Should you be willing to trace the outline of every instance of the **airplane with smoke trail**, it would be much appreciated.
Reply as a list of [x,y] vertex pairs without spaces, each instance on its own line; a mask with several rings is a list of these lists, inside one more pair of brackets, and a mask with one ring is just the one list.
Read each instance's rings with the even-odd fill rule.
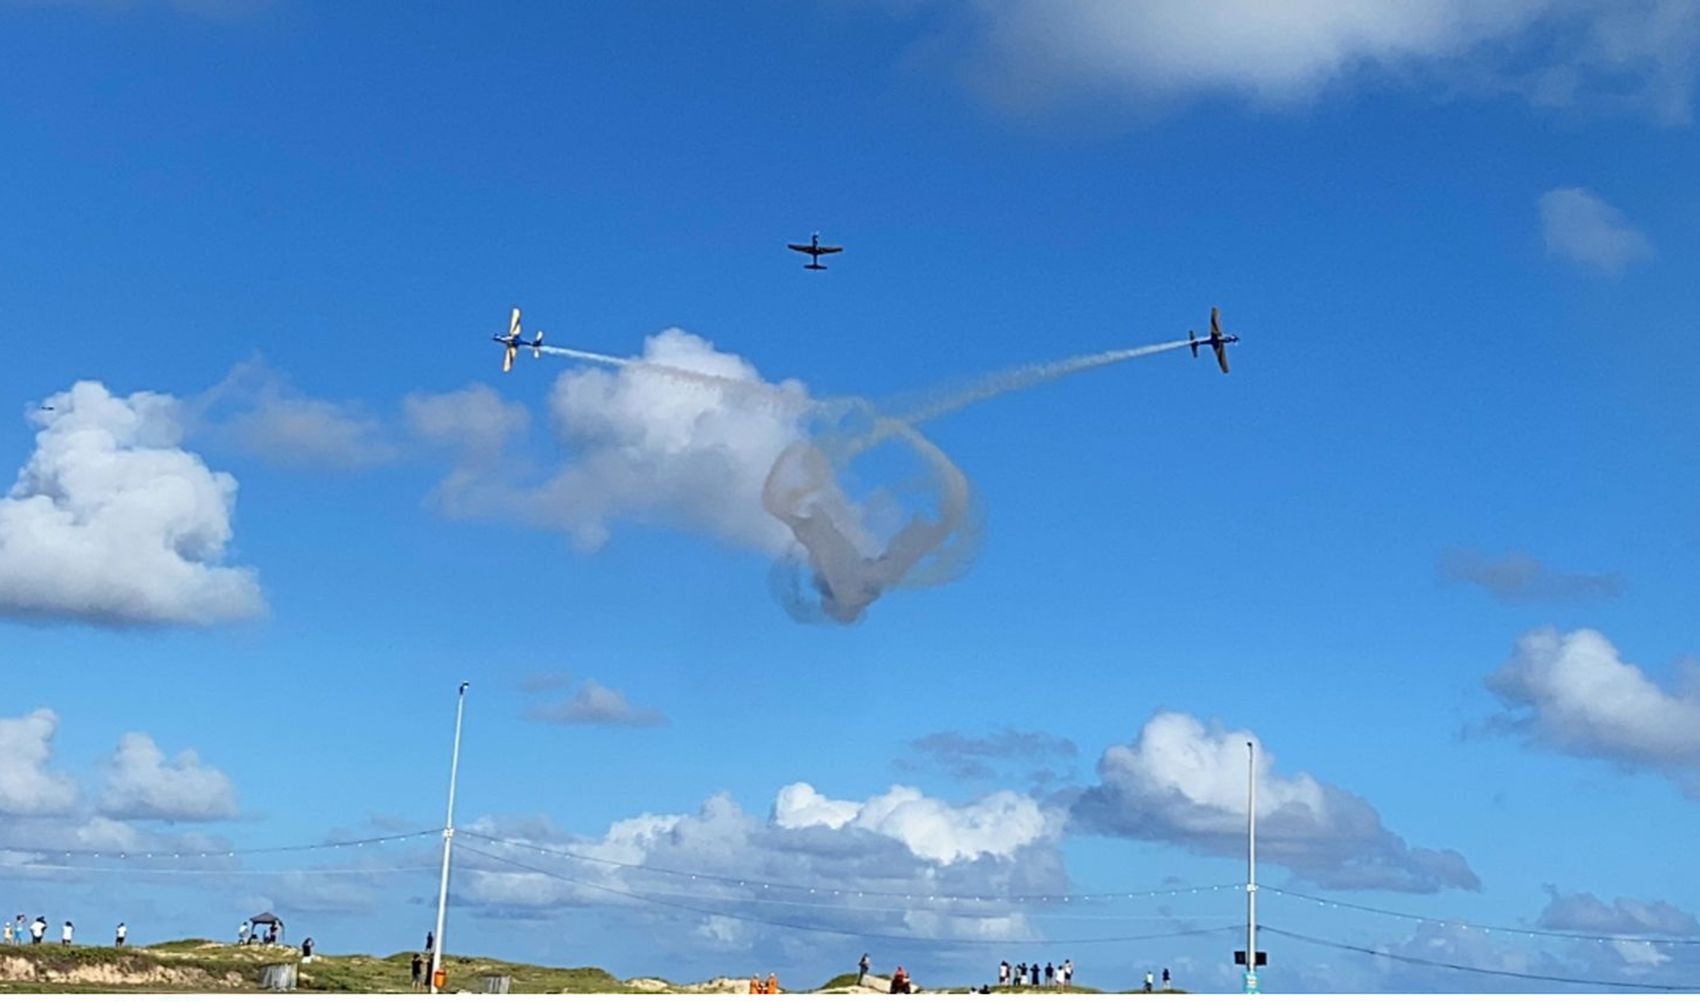
[[1211,313],[1210,333],[1207,339],[1200,341],[1195,332],[1189,330],[1189,342],[1193,357],[1198,358],[1200,344],[1209,346],[1214,352],[1221,370],[1225,374],[1229,372],[1229,365],[1226,352],[1226,344],[1237,343],[1240,339],[1238,335],[1223,333],[1220,326],[1218,307],[1212,306]]
[[493,335],[491,339],[505,346],[502,368],[503,373],[510,372],[520,347],[529,347],[533,350],[534,358],[541,358],[544,335],[540,329],[531,341],[527,342],[522,338],[521,311],[516,305],[512,310],[508,333],[504,335]]

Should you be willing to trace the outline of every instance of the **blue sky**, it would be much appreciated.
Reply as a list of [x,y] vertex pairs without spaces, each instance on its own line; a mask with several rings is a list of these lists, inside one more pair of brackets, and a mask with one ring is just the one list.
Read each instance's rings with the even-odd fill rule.
[[[0,654],[8,669],[0,737],[0,843],[97,850],[270,845],[424,829],[439,824],[455,684],[469,678],[462,827],[628,863],[831,887],[990,895],[1235,884],[1242,731],[1274,757],[1266,801],[1287,810],[1265,882],[1398,911],[1553,931],[1696,938],[1700,888],[1680,859],[1700,791],[1693,562],[1700,544],[1691,289],[1700,223],[1692,104],[1698,18],[1684,4],[1319,6],[1300,16],[1236,4],[754,2],[740,5],[368,6],[133,2],[0,3],[0,320],[7,334],[0,450],[25,470],[0,513]],[[1227,379],[1182,351],[1087,372],[978,403],[920,428],[972,487],[979,545],[956,580],[884,594],[853,627],[793,622],[767,583],[790,538],[759,497],[777,438],[832,435],[751,398],[640,368],[612,374],[525,354],[507,377],[488,338],[515,302],[552,343],[802,381],[812,399],[888,399],[1008,367],[1184,336],[1217,303],[1243,337]],[[985,980],[998,959],[1076,960],[1082,982],[1116,988],[1169,964],[1191,988],[1233,990],[1234,932],[1140,943],[949,946],[808,933],[758,920],[923,938],[1066,939],[1186,929],[1140,899],[1105,918],[1009,903],[975,919],[722,901],[731,918],[642,905],[469,855],[450,920],[451,949],[686,978],[773,969],[801,985],[849,968],[864,947],[932,982]],[[0,881],[19,908],[98,931],[124,917],[139,940],[227,935],[246,909],[273,906],[328,951],[409,949],[432,918],[434,874],[46,877],[12,855]],[[1465,934],[1272,899],[1264,921],[1306,935],[1428,959],[1654,984],[1700,984],[1700,952]],[[1270,988],[1519,987],[1271,939]],[[878,536],[880,496],[929,505],[925,456],[897,446],[843,474]],[[1233,924],[1243,904],[1231,891],[1173,907],[1201,927]],[[677,903],[665,874],[603,866],[589,876]],[[782,247],[814,230],[849,249],[818,274]],[[429,864],[424,842],[367,849],[372,869]]]

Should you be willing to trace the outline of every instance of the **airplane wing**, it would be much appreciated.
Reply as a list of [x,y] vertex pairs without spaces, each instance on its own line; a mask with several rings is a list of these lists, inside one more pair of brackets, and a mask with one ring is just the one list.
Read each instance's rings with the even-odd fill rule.
[[1229,365],[1227,356],[1225,343],[1217,342],[1213,346],[1221,371],[1225,374],[1229,372]]
[[808,245],[789,243],[785,246],[792,250],[803,253],[811,253],[815,249]]
[[844,248],[840,246],[834,246],[822,245],[815,249],[818,254],[832,254],[842,252]]
[[509,331],[511,335],[516,337],[520,335],[521,331],[521,313],[520,308],[515,307],[512,311]]
[[1213,336],[1220,337],[1222,333],[1219,321],[1219,308],[1213,306],[1211,312],[1211,331]]

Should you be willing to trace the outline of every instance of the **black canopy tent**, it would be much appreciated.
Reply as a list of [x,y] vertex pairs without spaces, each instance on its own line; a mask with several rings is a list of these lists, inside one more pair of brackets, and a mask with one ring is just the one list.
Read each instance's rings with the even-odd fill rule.
[[269,934],[263,937],[264,942],[282,942],[284,925],[280,918],[267,910],[249,918],[253,938],[261,939],[260,930],[262,926],[271,928]]

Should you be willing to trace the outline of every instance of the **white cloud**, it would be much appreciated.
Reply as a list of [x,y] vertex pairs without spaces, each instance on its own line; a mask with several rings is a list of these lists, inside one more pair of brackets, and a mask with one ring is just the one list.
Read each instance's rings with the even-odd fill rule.
[[231,516],[238,484],[230,475],[209,470],[199,456],[179,448],[183,431],[176,402],[171,396],[143,392],[119,399],[98,382],[81,382],[49,399],[30,419],[40,427],[34,452],[0,506],[0,616],[29,619],[74,619],[103,624],[207,624],[258,615],[264,608],[254,571],[219,565],[232,535]]
[[438,394],[412,393],[403,399],[404,420],[413,434],[433,444],[455,450],[465,462],[483,463],[502,453],[511,439],[525,434],[529,426],[529,412],[523,404],[506,400],[488,384],[474,383],[462,389]]
[[1563,635],[1550,627],[1529,632],[1517,641],[1512,657],[1484,682],[1507,707],[1511,714],[1497,723],[1527,735],[1533,743],[1573,756],[1600,759],[1627,767],[1660,770],[1674,777],[1691,797],[1700,794],[1700,693],[1666,691],[1634,665],[1626,662],[1604,634],[1584,628]]
[[212,820],[233,817],[236,813],[235,789],[229,777],[219,769],[202,764],[194,750],[185,750],[168,760],[151,737],[138,731],[123,735],[108,767],[99,810],[109,817],[124,819],[151,819],[177,821]]
[[1644,934],[1654,938],[1691,938],[1700,933],[1700,923],[1693,914],[1663,901],[1650,901],[1620,896],[1609,904],[1592,894],[1583,892],[1566,894],[1548,886],[1549,899],[1537,922],[1542,928],[1617,936]]
[[1055,836],[1056,823],[1032,798],[1003,790],[958,808],[907,786],[894,786],[887,792],[860,803],[828,800],[806,783],[795,783],[780,790],[774,808],[774,824],[792,829],[822,826],[835,830],[850,827],[876,832],[902,842],[913,855],[943,864],[973,860],[986,856],[1010,859],[1020,850]]
[[667,722],[665,715],[656,709],[633,706],[622,693],[591,680],[587,680],[578,690],[562,701],[533,704],[524,711],[528,719],[566,725],[594,725],[636,727],[660,726]]
[[350,471],[387,464],[401,455],[383,423],[357,403],[335,402],[306,396],[292,388],[285,377],[256,360],[236,365],[222,382],[194,401],[195,423],[216,440],[226,441],[275,465],[304,469]]
[[1115,94],[1148,107],[1194,96],[1220,94],[1246,98],[1262,106],[1308,102],[1327,87],[1362,78],[1399,82],[1422,81],[1442,92],[1516,93],[1536,105],[1630,107],[1670,122],[1686,119],[1692,87],[1700,12],[1685,0],[1591,3],[1543,0],[1479,3],[1472,0],[1417,0],[1376,4],[1337,0],[1285,5],[1249,0],[973,0],[975,46],[984,58],[976,77],[996,98],[1013,104],[1038,102],[1071,90]]
[[[472,853],[460,879],[468,902],[494,911],[537,912],[590,904],[629,908],[645,921],[680,924],[680,934],[721,936],[721,943],[772,956],[796,934],[751,919],[833,929],[884,928],[921,936],[991,938],[1032,935],[1020,905],[970,900],[979,895],[1062,894],[1068,885],[1056,841],[1061,829],[1030,800],[1005,793],[956,807],[901,787],[863,802],[828,800],[803,783],[780,790],[768,818],[746,813],[727,795],[712,796],[693,815],[646,814],[615,823],[599,838],[572,837],[538,825],[481,819],[466,831],[497,837],[519,837],[577,858],[516,850],[472,838],[460,844],[547,871],[540,873]],[[961,895],[964,900],[927,906],[929,896]],[[746,920],[701,927],[704,915]],[[855,888],[859,895],[831,894],[834,889]],[[686,905],[676,913],[657,903]]]
[[1379,888],[1424,892],[1453,887],[1475,889],[1480,882],[1460,854],[1411,846],[1384,826],[1376,810],[1362,798],[1301,773],[1286,778],[1275,774],[1274,760],[1252,733],[1208,726],[1184,713],[1164,712],[1148,720],[1135,744],[1107,748],[1098,765],[1099,784],[1086,790],[1074,804],[1073,819],[1087,830],[1175,844],[1199,853],[1232,856],[1243,852],[1246,820],[1247,741],[1258,746],[1257,769],[1260,856],[1324,887]]
[[[565,531],[582,549],[600,548],[618,522],[647,523],[707,532],[725,541],[775,556],[785,551],[791,533],[762,506],[762,486],[779,453],[803,435],[802,422],[810,403],[805,389],[796,382],[769,383],[747,362],[684,330],[670,329],[646,339],[641,364],[616,369],[578,368],[561,374],[550,396],[550,418],[570,457],[544,483],[518,487],[481,471],[461,470],[439,487],[439,498],[450,512],[463,515],[498,514]],[[485,395],[463,391],[467,395],[443,401],[442,412],[462,412],[468,425],[494,430],[513,418]],[[409,416],[417,428],[441,427],[445,421],[426,416],[417,403]]]
[[77,798],[76,784],[68,777],[49,771],[48,766],[52,753],[52,742],[60,720],[53,711],[43,708],[16,718],[0,718],[0,815],[52,815],[70,811]]
[[1586,188],[1555,188],[1542,195],[1538,202],[1546,248],[1549,253],[1608,274],[1619,274],[1630,264],[1653,256],[1652,244],[1645,235],[1628,223],[1621,212]]

